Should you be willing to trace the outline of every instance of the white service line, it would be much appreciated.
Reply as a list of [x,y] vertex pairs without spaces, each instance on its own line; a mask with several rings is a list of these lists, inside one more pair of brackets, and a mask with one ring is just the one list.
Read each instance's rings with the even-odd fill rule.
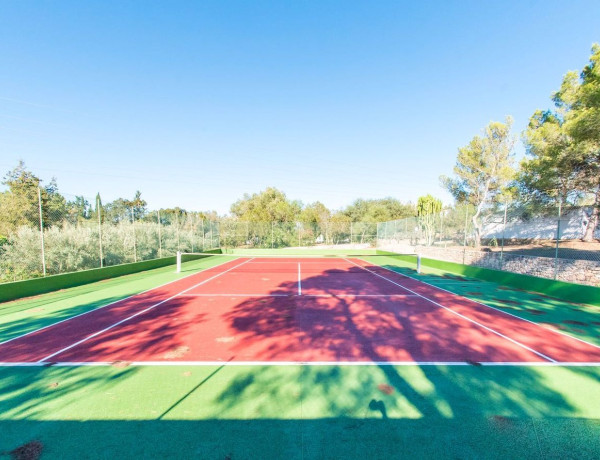
[[300,296],[302,295],[301,282],[301,265],[302,264],[298,263],[298,296]]
[[[600,346],[582,339],[544,325],[516,315],[503,310],[464,296],[438,286],[426,282],[403,273],[400,273],[382,266],[376,266],[378,267],[400,276],[411,279],[432,287],[452,294],[488,308],[512,317],[535,325],[544,329],[564,336],[586,344],[596,348],[600,349]],[[362,259],[357,259],[368,263],[369,262]]]
[[28,332],[4,341],[0,342],[0,346],[23,337],[27,336],[62,323],[84,315],[92,313],[117,303],[122,302],[134,297],[168,285],[190,277],[195,276],[208,270],[232,262],[232,260],[227,260],[222,263],[212,266],[206,268],[197,272],[176,279],[163,284],[131,295],[88,311],[75,315],[37,329]]
[[340,361],[317,361],[313,362],[305,361],[120,361],[116,362],[100,361],[66,362],[54,362],[50,363],[36,362],[0,362],[0,367],[69,367],[102,366],[117,366],[121,364],[125,366],[163,366],[167,367],[178,366],[258,366],[377,366],[493,366],[499,367],[503,366],[518,367],[600,367],[600,362],[557,362],[537,361],[515,362],[501,362],[433,361]]
[[360,298],[364,297],[371,298],[369,297],[384,298],[399,298],[416,297],[420,297],[415,294],[305,294],[302,296],[309,297],[345,297]]
[[353,262],[357,266],[376,276],[377,276],[391,283],[403,288],[427,301],[436,305],[453,314],[462,318],[487,330],[531,352],[551,362],[557,363],[557,361],[540,352],[517,341],[479,322],[457,312],[435,301],[417,293],[396,282],[362,266]]
[[192,286],[162,301],[152,305],[143,310],[136,313],[105,328],[90,335],[85,338],[74,343],[45,357],[38,361],[40,363],[44,363],[49,359],[85,342],[119,325],[153,309],[178,296],[210,281],[236,268],[249,262],[254,259],[249,259],[224,271],[220,272],[214,276]]
[[287,294],[227,294],[217,293],[213,294],[207,293],[209,294],[180,294],[179,297],[289,297],[295,295],[291,293]]

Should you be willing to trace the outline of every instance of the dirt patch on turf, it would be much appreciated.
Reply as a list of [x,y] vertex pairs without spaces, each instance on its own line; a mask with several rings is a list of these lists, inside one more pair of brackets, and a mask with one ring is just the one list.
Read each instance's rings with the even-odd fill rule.
[[520,306],[521,304],[521,302],[512,300],[502,299],[497,298],[496,300],[497,300],[501,302],[509,305],[513,305]]
[[445,274],[447,275],[443,275],[442,278],[451,280],[462,281],[473,281],[475,280],[468,279],[460,276]]
[[500,415],[494,415],[489,418],[489,419],[493,426],[494,425],[496,428],[501,429],[505,429],[510,428],[513,424],[512,420],[510,418]]
[[498,286],[498,287],[499,290],[510,291],[527,292],[525,290],[518,288],[509,287],[505,286]]
[[57,382],[53,382],[49,384],[48,387],[49,388],[53,389],[58,387],[59,385],[59,383]]
[[547,313],[545,312],[540,310],[530,309],[526,309],[527,312],[533,315],[543,315]]
[[591,324],[598,326],[600,326],[600,322],[596,321],[592,321]]
[[124,368],[129,366],[132,364],[128,361],[119,360],[111,363],[112,368],[113,367],[120,368]]
[[393,386],[392,386],[388,384],[382,383],[383,384],[379,384],[377,388],[383,393],[387,395],[391,395],[395,391]]
[[36,460],[40,457],[43,450],[43,444],[39,441],[35,440],[18,447],[12,451],[8,452],[12,459],[19,460]]
[[192,375],[191,371],[186,371],[181,374],[185,377],[188,377]]
[[563,323],[572,325],[587,326],[587,323],[575,320],[564,320]]
[[474,291],[469,291],[465,293],[468,295],[476,296],[480,296],[484,294],[482,292]]
[[184,356],[190,352],[190,348],[187,346],[181,346],[165,353],[164,355],[164,359],[173,359],[180,358]]

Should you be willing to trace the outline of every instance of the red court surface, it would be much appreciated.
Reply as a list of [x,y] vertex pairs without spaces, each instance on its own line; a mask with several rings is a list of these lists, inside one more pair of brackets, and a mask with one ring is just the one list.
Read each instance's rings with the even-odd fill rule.
[[0,363],[109,363],[117,361],[159,364],[186,362],[209,363],[387,363],[600,363],[600,347],[587,343],[358,259],[288,258],[239,258],[168,284],[0,344]]

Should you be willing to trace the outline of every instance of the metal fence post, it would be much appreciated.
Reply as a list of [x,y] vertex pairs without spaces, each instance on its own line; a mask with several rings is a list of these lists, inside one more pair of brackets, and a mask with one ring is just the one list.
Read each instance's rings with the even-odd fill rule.
[[99,244],[100,266],[102,269],[104,266],[103,257],[102,234],[102,225],[101,206],[99,192],[97,195],[96,201],[96,205],[98,217],[98,224]]
[[134,258],[134,262],[137,262],[137,245],[135,227],[135,225],[134,210],[132,206],[131,210],[132,224],[133,238]]
[[558,215],[557,227],[556,234],[555,261],[554,278],[556,281],[558,274],[558,269],[559,257],[558,259],[559,251],[560,233],[561,225],[562,203],[562,199],[559,200]]
[[468,218],[468,208],[465,208],[465,222],[464,233],[463,252],[463,265],[465,265],[466,253],[467,238]]
[[161,225],[160,214],[160,210],[158,210],[157,213],[158,236],[159,249],[158,254],[159,252],[159,258],[162,258],[162,244]]
[[501,243],[500,264],[500,268],[502,271],[503,267],[503,259],[504,245],[505,235],[507,216],[507,203],[505,203],[504,212],[503,228],[502,232]]
[[41,256],[43,272],[43,276],[46,277],[46,271],[45,250],[44,232],[43,225],[43,215],[42,211],[41,190],[38,186],[38,201],[40,230],[41,246]]

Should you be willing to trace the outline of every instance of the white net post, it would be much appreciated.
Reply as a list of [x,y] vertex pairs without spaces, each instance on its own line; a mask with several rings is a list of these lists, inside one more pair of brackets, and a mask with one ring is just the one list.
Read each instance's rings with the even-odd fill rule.
[[181,251],[177,251],[176,256],[176,273],[180,273],[181,271],[181,263],[182,255]]

